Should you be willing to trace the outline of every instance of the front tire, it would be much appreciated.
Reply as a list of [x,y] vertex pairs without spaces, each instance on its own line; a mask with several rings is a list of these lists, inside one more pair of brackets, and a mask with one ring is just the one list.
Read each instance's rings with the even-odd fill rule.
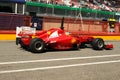
[[43,40],[38,38],[33,38],[35,39],[32,39],[29,46],[31,51],[31,52],[36,53],[40,53],[44,52],[45,46],[45,44]]
[[104,47],[104,40],[100,38],[97,38],[93,39],[93,40],[91,44],[93,48],[93,49],[98,50],[102,50]]

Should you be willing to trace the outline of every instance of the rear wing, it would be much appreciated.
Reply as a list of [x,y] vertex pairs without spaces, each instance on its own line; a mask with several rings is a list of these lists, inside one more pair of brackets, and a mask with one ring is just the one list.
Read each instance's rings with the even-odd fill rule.
[[[23,26],[19,27],[16,27],[16,38],[21,38],[21,36],[22,35],[27,34],[35,34],[36,32],[36,28],[32,28],[28,26]],[[21,34],[21,35],[20,35],[20,34]]]

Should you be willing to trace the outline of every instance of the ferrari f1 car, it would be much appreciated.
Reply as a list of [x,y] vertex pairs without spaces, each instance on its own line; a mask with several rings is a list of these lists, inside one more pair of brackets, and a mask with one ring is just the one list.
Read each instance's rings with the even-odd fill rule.
[[105,44],[103,39],[99,38],[95,38],[90,36],[75,36],[70,33],[65,31],[61,29],[55,29],[57,28],[50,29],[46,31],[36,32],[35,28],[25,27],[17,27],[16,33],[17,39],[16,37],[16,42],[17,46],[19,43],[21,47],[25,49],[29,49],[31,52],[36,53],[41,53],[45,51],[46,50],[66,50],[79,49],[81,47],[85,47],[86,44],[88,44],[92,46],[92,48],[96,50],[111,49],[113,48],[113,45],[111,44]]

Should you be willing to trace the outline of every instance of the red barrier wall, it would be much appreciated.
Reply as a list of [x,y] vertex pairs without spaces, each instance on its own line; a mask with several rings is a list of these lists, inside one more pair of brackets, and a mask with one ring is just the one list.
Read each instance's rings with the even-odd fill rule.
[[[64,29],[67,31],[69,31],[73,33],[74,34],[79,34],[94,35],[120,35],[120,24],[119,22],[115,22],[114,31],[115,32],[111,32],[109,31],[110,29],[109,23],[108,21],[96,20],[90,20],[86,19],[82,20],[73,18],[65,18],[64,23]],[[45,17],[43,19],[43,30],[47,30],[51,28],[60,28],[61,24],[61,22],[62,18]]]

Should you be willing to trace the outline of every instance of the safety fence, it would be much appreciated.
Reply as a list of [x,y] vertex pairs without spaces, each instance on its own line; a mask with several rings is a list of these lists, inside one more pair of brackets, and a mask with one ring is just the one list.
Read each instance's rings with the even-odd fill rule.
[[[110,26],[109,21],[96,20],[86,19],[82,20],[84,19],[81,20],[80,18],[65,18],[64,21],[64,30],[71,32],[75,34],[86,34],[90,35],[88,34],[97,35],[109,35],[107,34],[112,35],[117,35],[115,34],[119,35],[120,33],[120,23],[118,22],[114,22],[113,27]],[[43,23],[42,27],[43,25],[43,30],[47,30],[51,28],[60,28],[61,26],[61,24],[62,18],[45,17],[44,17],[43,19]]]

